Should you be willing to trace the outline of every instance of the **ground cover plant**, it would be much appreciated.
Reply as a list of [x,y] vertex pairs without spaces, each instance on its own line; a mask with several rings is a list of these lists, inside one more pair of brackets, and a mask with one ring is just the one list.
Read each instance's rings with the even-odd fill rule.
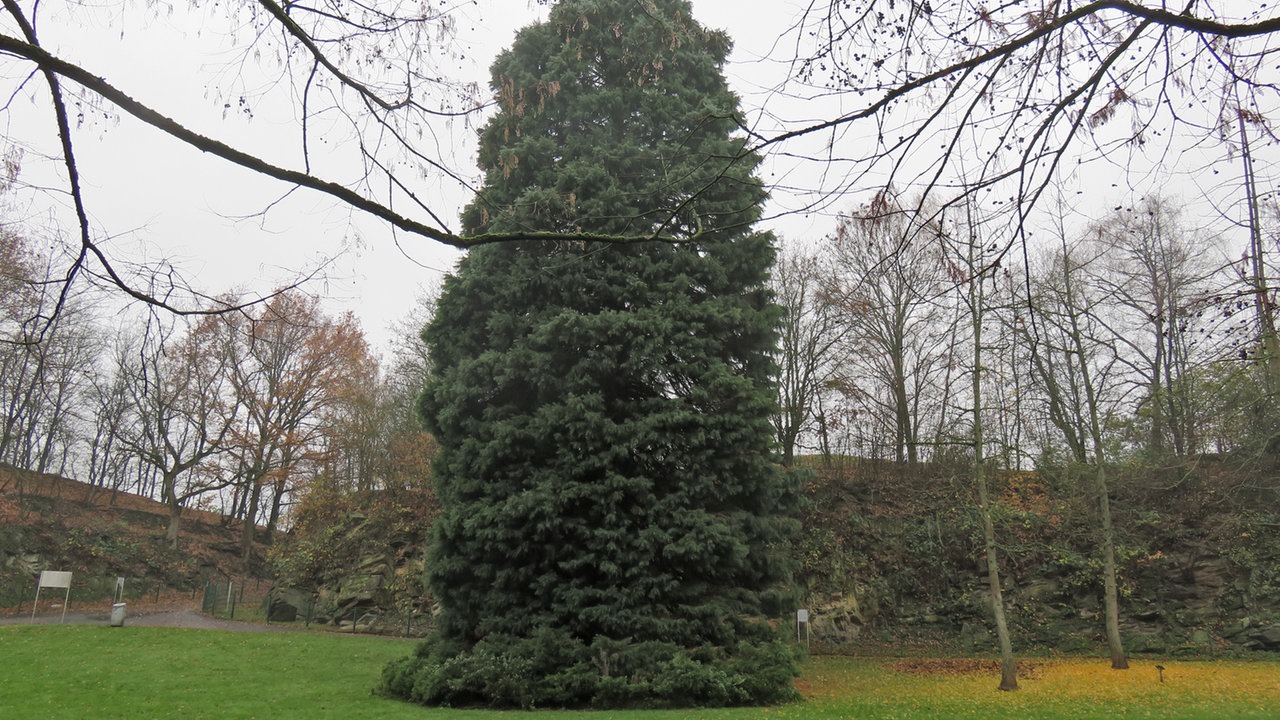
[[[8,626],[0,630],[0,717],[28,717],[52,720],[182,718],[186,720],[268,718],[466,720],[537,720],[566,717],[564,712],[428,709],[373,694],[383,664],[406,653],[412,642],[393,638],[297,632],[250,633],[162,628],[79,626]],[[712,720],[857,718],[861,720],[956,718],[1063,720],[1113,717],[1212,720],[1219,718],[1272,718],[1280,704],[1280,662],[1135,661],[1129,671],[1112,671],[1102,659],[1025,660],[1021,690],[1010,694],[995,691],[999,671],[992,661],[809,658],[797,683],[805,698],[803,702],[766,708],[652,711],[609,711],[572,713],[581,720]],[[1162,683],[1156,664],[1164,666]]]

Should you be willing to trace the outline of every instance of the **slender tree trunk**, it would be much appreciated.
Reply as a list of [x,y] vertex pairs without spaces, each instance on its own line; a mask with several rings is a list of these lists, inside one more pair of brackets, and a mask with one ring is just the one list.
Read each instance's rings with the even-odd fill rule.
[[155,472],[150,469],[144,463],[139,463],[138,478],[139,494],[149,498],[154,498],[155,486]]
[[[781,435],[782,465],[787,468],[794,466],[794,456],[798,433],[795,425],[791,425],[784,430]],[[783,412],[791,415],[795,415],[785,410]],[[789,421],[794,423],[794,417]]]
[[[1096,487],[1099,498],[1101,542],[1103,567],[1105,630],[1113,669],[1128,669],[1128,664],[1121,637],[1119,623],[1117,568],[1114,543],[1115,536],[1109,500],[1109,486],[1096,403],[1091,385],[1088,389],[1093,439]],[[1087,370],[1085,370],[1086,385],[1089,385]]]
[[900,464],[915,462],[912,440],[911,425],[905,366],[905,341],[899,331],[894,331],[889,350],[890,374],[890,393],[893,404],[894,422],[895,461]]
[[1270,300],[1269,286],[1264,258],[1265,249],[1263,244],[1255,173],[1246,124],[1245,113],[1241,111],[1238,118],[1245,172],[1245,185],[1247,205],[1249,214],[1250,246],[1255,302],[1261,345],[1266,355],[1265,359],[1268,381],[1271,385],[1270,390],[1274,393],[1280,384],[1280,338],[1277,334],[1275,310]]
[[969,265],[971,274],[969,294],[969,306],[972,325],[973,346],[972,397],[973,426],[972,437],[974,457],[974,477],[978,493],[980,510],[983,522],[985,553],[993,616],[1001,655],[1001,679],[998,689],[1004,691],[1018,690],[1016,666],[1004,605],[998,562],[998,549],[985,470],[982,377],[982,321],[983,295],[981,287],[982,276],[975,272],[977,265],[973,243],[969,244]]
[[242,482],[236,482],[233,487],[233,494],[231,504],[230,512],[222,518],[222,524],[229,527],[234,521],[240,517],[243,503],[247,494]]
[[1117,573],[1114,544],[1114,534],[1109,499],[1109,485],[1107,481],[1105,466],[1099,457],[1097,464],[1097,482],[1100,499],[1100,507],[1102,538],[1105,621],[1105,626],[1109,652],[1113,669],[1125,669],[1129,667],[1121,638],[1119,622]]
[[1001,657],[1001,679],[998,689],[1005,691],[1018,690],[1015,659],[1003,601],[1003,597],[998,565],[997,546],[985,475],[980,462],[975,464],[975,477],[978,489],[981,513],[983,518],[985,550],[988,583],[990,588],[993,615]]
[[1115,560],[1114,531],[1110,509],[1108,481],[1098,394],[1090,370],[1083,334],[1078,321],[1079,310],[1074,303],[1070,263],[1064,259],[1064,286],[1067,292],[1067,303],[1073,344],[1079,363],[1080,378],[1087,407],[1090,439],[1092,446],[1092,459],[1095,467],[1096,487],[1099,499],[1103,569],[1105,627],[1111,661],[1113,669],[1128,669],[1128,663],[1123,647],[1119,625],[1117,569]]
[[1166,359],[1164,351],[1164,329],[1161,322],[1157,321],[1154,330],[1155,351],[1152,366],[1152,372],[1148,386],[1149,400],[1148,404],[1151,415],[1151,421],[1149,437],[1149,449],[1161,456],[1165,449],[1166,423],[1168,417],[1165,411],[1166,396],[1163,378]]
[[833,462],[833,452],[831,440],[830,429],[823,393],[819,393],[816,397],[817,408],[815,414],[815,419],[817,427],[819,450],[825,466],[829,468]]
[[251,558],[256,531],[256,519],[261,498],[262,480],[258,478],[252,482],[252,487],[246,502],[241,537],[241,553],[244,561]]

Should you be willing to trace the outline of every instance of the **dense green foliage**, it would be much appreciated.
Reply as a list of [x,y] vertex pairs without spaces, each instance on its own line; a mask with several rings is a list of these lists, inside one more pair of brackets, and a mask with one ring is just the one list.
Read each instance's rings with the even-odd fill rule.
[[492,68],[500,112],[483,130],[480,158],[487,183],[463,215],[467,232],[562,231],[671,238],[626,244],[530,241],[475,248],[446,283],[426,339],[434,362],[421,410],[441,449],[433,467],[442,508],[427,573],[442,610],[436,635],[414,656],[388,669],[387,688],[398,695],[431,704],[526,706],[745,704],[787,700],[794,661],[762,617],[783,605],[773,595],[786,573],[778,559],[786,525],[778,512],[788,492],[776,462],[769,419],[777,311],[765,286],[774,251],[772,236],[750,231],[765,195],[732,118],[737,105],[720,72],[730,41],[696,24],[685,1],[566,0],[553,7],[548,21],[525,29]]

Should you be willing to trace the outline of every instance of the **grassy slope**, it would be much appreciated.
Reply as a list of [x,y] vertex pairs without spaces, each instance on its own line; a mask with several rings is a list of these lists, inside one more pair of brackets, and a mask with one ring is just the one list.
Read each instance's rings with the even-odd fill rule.
[[[233,720],[268,718],[415,720],[566,717],[566,713],[505,713],[426,709],[376,697],[370,693],[385,662],[410,651],[413,642],[386,638],[305,633],[248,633],[132,627],[62,626],[13,626],[0,629],[0,717],[128,719],[168,718]],[[1048,661],[1015,693],[998,693],[995,677],[974,675],[916,676],[892,671],[883,660],[819,658],[810,661],[800,684],[808,699],[804,704],[773,708],[694,711],[571,713],[574,718],[631,718],[637,720],[784,718],[856,718],[863,720],[898,718],[1160,718],[1165,719],[1274,718],[1280,705],[1280,663],[1165,662],[1165,683],[1160,682],[1152,663],[1117,673],[1098,660]]]
[[[71,601],[79,605],[110,600],[116,576],[126,577],[125,589],[131,601],[146,590],[202,588],[207,579],[261,577],[261,561],[267,546],[256,543],[253,562],[248,564],[241,560],[238,523],[224,525],[221,515],[192,508],[183,509],[177,551],[165,539],[169,509],[160,502],[126,492],[114,493],[59,476],[22,471],[0,463],[0,605],[19,605],[22,599],[29,601],[37,570],[47,569],[75,571]],[[5,563],[12,556],[37,555],[36,567],[28,567],[25,561]]]

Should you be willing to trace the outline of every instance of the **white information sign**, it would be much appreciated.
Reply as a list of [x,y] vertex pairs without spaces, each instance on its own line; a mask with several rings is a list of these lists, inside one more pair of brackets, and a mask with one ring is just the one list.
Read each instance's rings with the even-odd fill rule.
[[46,587],[55,588],[62,588],[66,590],[62,607],[62,621],[65,622],[66,609],[69,602],[69,592],[73,573],[69,571],[42,571],[39,577],[35,600],[33,604],[32,621],[34,621],[41,590]]
[[59,588],[70,588],[73,573],[69,571],[42,571],[39,580],[40,587]]

